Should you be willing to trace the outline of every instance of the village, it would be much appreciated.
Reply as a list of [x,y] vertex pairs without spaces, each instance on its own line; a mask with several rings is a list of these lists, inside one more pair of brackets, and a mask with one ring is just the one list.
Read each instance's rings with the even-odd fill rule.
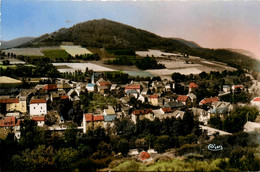
[[[20,123],[25,119],[30,119],[37,122],[37,126],[52,131],[65,131],[70,123],[76,123],[79,131],[85,133],[98,127],[106,129],[114,126],[114,121],[126,118],[130,120],[135,124],[140,120],[147,119],[152,121],[158,118],[160,120],[173,117],[182,119],[187,110],[192,111],[194,118],[199,121],[201,129],[207,131],[210,137],[217,133],[221,135],[230,134],[230,133],[214,128],[210,127],[209,122],[211,118],[217,116],[223,119],[227,115],[235,108],[241,106],[251,106],[260,109],[260,98],[258,94],[260,85],[251,75],[246,74],[250,79],[251,84],[250,88],[242,84],[236,85],[223,85],[216,90],[218,95],[214,97],[205,95],[204,97],[197,97],[198,90],[208,88],[200,88],[196,81],[190,82],[183,82],[177,79],[173,80],[165,80],[135,81],[133,80],[128,83],[118,84],[112,82],[104,78],[103,72],[91,72],[92,74],[87,78],[88,82],[76,82],[69,79],[59,78],[52,80],[48,78],[41,78],[40,82],[33,88],[27,89],[20,89],[20,92],[10,95],[2,95],[0,99],[1,112],[0,127],[1,138],[5,138],[9,132],[14,132],[17,140],[20,140]],[[223,96],[232,94],[242,93],[255,93],[249,103],[235,103],[231,101],[223,101]],[[259,128],[260,124],[248,121],[245,125],[244,131],[254,131],[255,128]],[[203,77],[203,73],[199,75]],[[179,94],[180,92],[186,94]]]

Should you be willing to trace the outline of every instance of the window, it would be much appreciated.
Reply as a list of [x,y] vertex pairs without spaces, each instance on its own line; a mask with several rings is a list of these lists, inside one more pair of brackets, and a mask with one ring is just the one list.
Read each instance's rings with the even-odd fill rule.
[[42,110],[42,107],[41,108]]
[[35,110],[35,107],[34,108]]

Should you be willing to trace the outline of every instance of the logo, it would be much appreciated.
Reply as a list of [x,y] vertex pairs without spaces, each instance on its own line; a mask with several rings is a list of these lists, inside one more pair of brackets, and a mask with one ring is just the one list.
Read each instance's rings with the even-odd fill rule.
[[219,151],[223,150],[223,146],[219,145],[211,144],[208,145],[208,150],[213,151]]

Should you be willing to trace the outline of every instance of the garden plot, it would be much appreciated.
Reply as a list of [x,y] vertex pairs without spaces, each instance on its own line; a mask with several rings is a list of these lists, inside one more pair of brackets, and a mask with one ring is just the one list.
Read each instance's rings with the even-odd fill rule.
[[202,66],[204,65],[198,64],[186,64],[186,62],[182,61],[161,61],[158,63],[163,64],[167,67],[166,68],[184,68],[197,67]]
[[75,72],[77,70],[82,70],[80,71],[85,72],[86,68],[90,69],[88,70],[98,71],[96,72],[111,71],[116,71],[110,68],[104,67],[102,67],[102,66],[91,63],[53,63],[53,65],[57,67],[58,71],[63,72]]
[[186,75],[193,74],[198,74],[202,72],[202,71],[196,68],[186,68],[184,69],[173,70],[167,69],[163,69],[147,70],[147,71],[154,75],[159,76],[172,75],[172,73],[178,73]]
[[5,54],[9,53],[12,53],[17,55],[32,56],[43,56],[45,55],[41,52],[40,48],[14,48],[7,50],[3,50],[3,52],[7,53]]
[[77,55],[86,54],[92,54],[92,52],[91,52],[85,48],[84,48],[80,46],[75,46],[61,45],[63,46],[59,46],[63,49],[69,54],[74,57]]
[[149,56],[152,57],[152,56],[156,57],[171,56],[177,56],[180,54],[171,53],[163,52],[159,50],[153,50],[149,49],[148,51],[136,51],[135,53],[140,56],[143,57]]

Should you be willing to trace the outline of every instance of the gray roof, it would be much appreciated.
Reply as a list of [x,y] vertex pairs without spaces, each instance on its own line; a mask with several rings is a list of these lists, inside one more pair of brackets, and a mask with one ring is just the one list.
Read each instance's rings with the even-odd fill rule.
[[104,121],[107,122],[111,122],[115,120],[116,116],[117,115],[104,115]]
[[165,107],[176,108],[185,107],[185,106],[182,102],[178,102],[170,101],[172,102],[168,102],[165,106]]

